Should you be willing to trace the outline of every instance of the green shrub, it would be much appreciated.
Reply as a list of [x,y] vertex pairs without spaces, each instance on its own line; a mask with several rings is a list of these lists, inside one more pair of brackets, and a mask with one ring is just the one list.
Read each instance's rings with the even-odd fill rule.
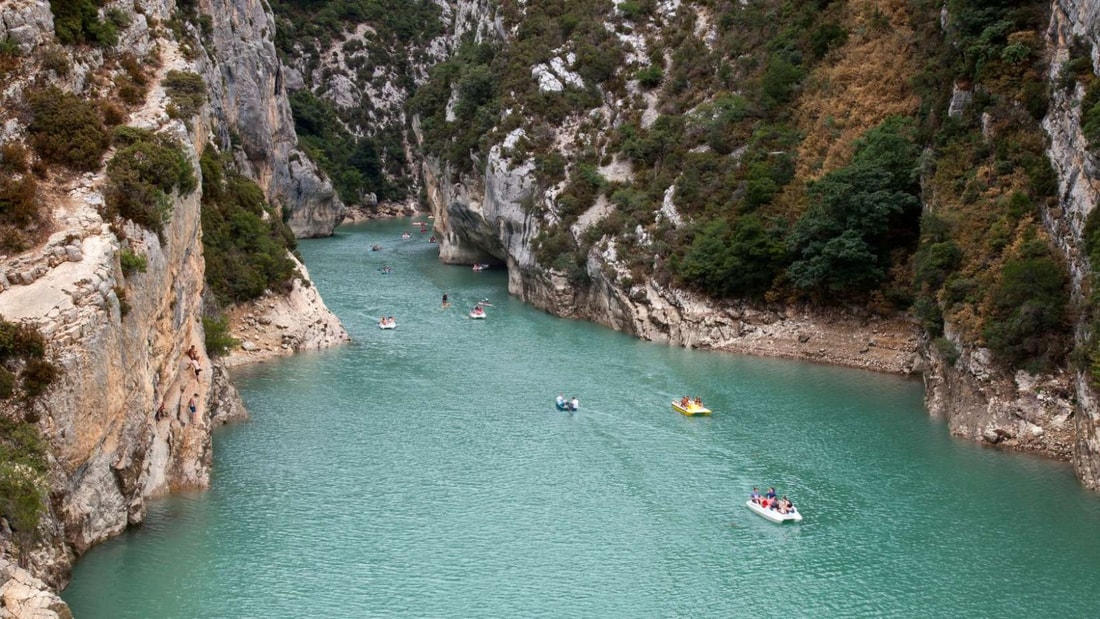
[[918,286],[927,286],[929,290],[935,291],[939,289],[950,275],[962,264],[963,258],[962,251],[951,239],[945,241],[926,244],[919,249],[915,257],[915,278]]
[[17,377],[26,398],[34,398],[42,394],[49,385],[56,379],[58,372],[57,368],[45,358],[45,339],[34,327],[20,323],[13,323],[0,319],[0,366],[4,370],[3,380],[11,384],[4,388],[5,397],[10,397],[13,392]]
[[206,87],[201,77],[197,73],[172,70],[167,72],[163,82],[166,93],[172,101],[167,110],[168,114],[171,118],[184,119],[189,119],[196,115],[206,100]]
[[939,354],[946,364],[953,365],[957,362],[961,354],[955,344],[949,339],[942,337],[937,337],[933,340],[933,344]]
[[919,319],[921,325],[928,334],[933,337],[938,337],[943,335],[944,325],[944,319],[942,311],[935,298],[928,295],[919,295],[913,304],[912,309],[913,314]]
[[110,137],[100,118],[95,104],[53,87],[29,93],[27,100],[33,116],[28,128],[31,145],[41,158],[51,163],[57,163],[78,171],[90,171],[98,169],[103,155],[109,146]]
[[644,89],[651,89],[660,85],[664,77],[664,73],[661,67],[655,65],[651,65],[638,70],[635,74],[635,78]]
[[46,491],[48,487],[46,478],[47,466],[45,447],[36,427],[32,424],[0,417],[0,516],[8,520],[14,532],[17,545],[26,550],[34,538],[34,532],[45,507]]
[[810,44],[813,55],[818,58],[822,57],[830,50],[841,46],[845,44],[848,38],[848,33],[842,26],[834,22],[822,22],[810,33]]
[[202,320],[204,328],[205,340],[205,348],[208,354],[215,357],[225,355],[233,348],[240,344],[240,341],[232,337],[231,338],[228,320],[225,316],[219,316],[215,318],[203,317]]
[[686,282],[713,296],[726,297],[758,297],[768,290],[784,264],[785,252],[781,238],[776,227],[768,228],[760,218],[754,215],[741,216],[731,227],[724,219],[708,222],[694,239],[678,266],[678,274]]
[[121,267],[124,275],[129,275],[135,272],[145,273],[147,269],[147,261],[146,257],[127,248],[122,248],[119,255]]
[[810,206],[793,228],[788,243],[795,260],[788,269],[789,278],[796,287],[806,290],[814,289],[831,293],[868,291],[884,281],[890,266],[891,245],[888,240],[892,219],[907,214],[919,214],[920,204],[915,195],[891,188],[892,176],[887,169],[868,163],[858,163],[826,175],[808,190]]
[[1010,366],[1033,370],[1048,369],[1058,364],[1067,351],[1068,331],[1068,279],[1063,265],[1046,255],[1030,256],[1007,262],[1003,269],[1000,280],[992,292],[991,314],[983,331],[987,345],[999,359]]
[[265,290],[286,288],[297,273],[293,262],[288,255],[294,246],[294,238],[274,208],[267,203],[260,188],[252,181],[233,170],[229,154],[219,156],[213,147],[207,147],[200,161],[203,180],[202,214],[203,242],[207,284],[221,305],[250,300],[261,296]]
[[16,383],[16,376],[10,371],[3,367],[0,367],[0,399],[8,399],[13,395]]
[[55,33],[62,44],[87,44],[99,46],[112,46],[118,43],[118,26],[111,20],[101,21],[98,16],[98,6],[94,0],[50,0],[51,10],[54,16]]
[[42,358],[45,354],[45,339],[37,330],[26,324],[9,322],[0,318],[0,363],[5,363],[10,360],[19,358],[23,359],[36,358]]
[[68,54],[59,46],[52,46],[45,49],[41,53],[41,58],[42,68],[48,71],[52,71],[60,77],[67,77],[71,71],[71,63]]
[[56,378],[58,374],[57,367],[44,359],[38,358],[28,359],[21,375],[23,389],[28,397],[33,398],[41,395]]
[[1100,79],[1093,81],[1082,100],[1081,105],[1082,118],[1081,123],[1082,132],[1088,142],[1089,148],[1094,152],[1100,152]]
[[107,167],[107,181],[104,194],[108,217],[122,216],[161,235],[165,224],[171,213],[170,193],[177,190],[181,196],[197,188],[193,169],[180,144],[169,137],[130,127],[116,129],[116,141],[120,145]]
[[786,58],[774,54],[769,60],[764,73],[761,79],[760,86],[762,94],[762,102],[768,109],[786,104],[793,98],[796,89],[804,74],[804,70]]

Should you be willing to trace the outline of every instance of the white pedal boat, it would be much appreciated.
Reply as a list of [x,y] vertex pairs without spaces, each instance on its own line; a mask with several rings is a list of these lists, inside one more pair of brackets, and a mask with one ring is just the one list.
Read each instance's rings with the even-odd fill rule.
[[746,504],[749,509],[761,516],[771,521],[779,523],[790,521],[797,522],[802,521],[802,514],[795,508],[785,514],[781,513],[777,510],[765,508],[749,499]]

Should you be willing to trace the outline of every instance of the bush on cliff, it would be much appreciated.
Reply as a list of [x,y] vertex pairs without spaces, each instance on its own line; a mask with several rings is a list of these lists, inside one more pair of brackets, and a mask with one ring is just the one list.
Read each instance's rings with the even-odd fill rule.
[[231,336],[228,319],[224,316],[210,317],[204,316],[202,320],[205,337],[205,351],[211,356],[216,357],[225,355],[232,348],[240,344],[240,341]]
[[65,92],[55,87],[30,92],[26,99],[33,117],[27,128],[31,145],[39,156],[47,162],[63,165],[76,171],[91,171],[99,168],[103,156],[110,144],[110,136],[101,119],[95,102],[82,99],[71,93]]
[[169,137],[133,127],[121,127],[115,130],[115,141],[118,149],[107,166],[107,181],[104,193],[107,218],[121,216],[153,231],[161,237],[165,225],[171,214],[171,193],[177,191],[181,196],[192,192],[196,187],[194,171],[180,144]]
[[795,259],[787,271],[791,281],[797,288],[829,293],[869,291],[885,280],[890,266],[891,245],[888,238],[892,219],[906,214],[919,213],[920,204],[916,196],[891,188],[890,173],[881,167],[869,164],[860,164],[839,170],[822,178],[809,191],[810,207],[794,227],[788,242]]
[[0,318],[0,366],[4,367],[12,376],[18,375],[25,396],[32,398],[41,394],[53,381],[57,375],[57,370],[46,357],[46,344],[45,339],[38,330],[26,324],[9,322]]
[[50,0],[50,5],[54,18],[55,35],[62,44],[87,44],[99,46],[112,46],[118,43],[118,27],[113,19],[100,20],[98,15],[100,2],[98,3],[93,0]]
[[252,181],[234,170],[229,155],[218,155],[213,146],[204,149],[200,162],[203,180],[202,215],[204,257],[206,264],[206,280],[220,305],[226,305],[258,298],[268,289],[284,289],[297,273],[294,263],[287,254],[295,247],[295,239],[274,208],[267,203],[260,188]]
[[196,115],[206,99],[206,87],[201,77],[197,73],[172,70],[167,72],[163,82],[164,89],[171,101],[166,110],[170,118],[187,120]]
[[33,540],[36,527],[44,510],[47,487],[46,475],[47,469],[45,446],[34,424],[0,417],[0,514],[11,524],[17,546],[26,549]]
[[768,290],[786,262],[786,254],[782,241],[781,231],[775,226],[769,226],[756,215],[747,215],[737,219],[732,226],[724,219],[708,222],[694,238],[678,267],[678,274],[684,282],[714,296],[721,297],[758,297]]
[[1012,366],[1033,370],[1048,370],[1058,365],[1066,353],[1069,303],[1068,282],[1065,267],[1051,255],[1045,244],[1034,241],[1030,247],[1023,250],[1021,257],[1005,264],[1000,281],[992,293],[990,316],[984,331],[987,345],[1000,359]]
[[1087,139],[1090,150],[1094,153],[1100,153],[1100,79],[1093,79],[1081,103],[1082,125],[1082,132]]
[[31,175],[16,176],[0,171],[0,251],[11,252],[20,252],[26,250],[31,244],[31,232],[41,223],[40,206],[37,196],[37,180]]
[[[47,466],[43,443],[34,423],[0,415],[0,516],[8,520],[12,527],[17,547],[27,548],[33,538],[44,503],[47,484],[45,477]],[[45,357],[45,339],[37,330],[27,325],[9,322],[0,318],[0,399],[7,399],[16,394],[21,385],[25,397],[32,398],[41,394],[57,377],[57,369]]]

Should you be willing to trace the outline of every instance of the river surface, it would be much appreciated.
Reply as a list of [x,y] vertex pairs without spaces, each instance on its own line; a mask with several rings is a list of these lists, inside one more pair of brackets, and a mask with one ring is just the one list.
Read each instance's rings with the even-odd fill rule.
[[[591,324],[552,317],[507,296],[505,271],[442,265],[428,237],[404,219],[339,228],[335,238],[300,242],[314,282],[355,339],[350,345],[233,371],[253,420],[217,431],[211,490],[151,502],[146,523],[82,557],[63,596],[78,618],[345,617],[706,617],[812,616],[1013,617],[1100,615],[1100,499],[1081,490],[1068,465],[995,451],[950,437],[944,424],[925,414],[919,381],[810,364],[687,350],[649,343]],[[753,486],[775,486],[805,513],[801,524],[775,525],[750,512],[743,503]],[[709,418],[688,418],[671,411],[670,400],[698,394],[715,413]],[[577,413],[556,412],[552,399],[559,393],[581,400]],[[470,320],[466,313],[480,299],[489,299],[487,320]],[[397,318],[395,331],[376,328],[381,314]],[[453,307],[440,308],[446,292]]]

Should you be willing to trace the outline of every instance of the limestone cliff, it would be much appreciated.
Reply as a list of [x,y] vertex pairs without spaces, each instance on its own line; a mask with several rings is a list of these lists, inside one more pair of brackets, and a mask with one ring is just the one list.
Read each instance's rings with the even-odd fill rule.
[[203,3],[203,13],[210,17],[211,35],[202,55],[206,65],[203,69],[211,88],[213,113],[221,120],[216,138],[224,151],[237,136],[241,142],[231,144],[240,148],[239,162],[264,189],[268,199],[284,211],[287,222],[299,237],[329,236],[342,220],[344,207],[329,182],[299,149],[287,97],[286,81],[272,41],[274,22],[267,4],[258,0],[209,0]]
[[[1095,153],[1090,153],[1081,130],[1081,101],[1084,93],[1081,84],[1075,84],[1071,92],[1055,87],[1051,107],[1043,125],[1050,138],[1049,156],[1059,179],[1060,198],[1058,209],[1047,213],[1046,223],[1055,233],[1070,264],[1075,299],[1079,301],[1089,294],[1089,279],[1096,270],[1081,249],[1085,219],[1100,203],[1100,162]],[[1093,71],[1100,75],[1100,5],[1086,0],[1056,0],[1052,5],[1052,15],[1048,38],[1048,44],[1055,60],[1052,64],[1052,80],[1068,57],[1069,48],[1074,39],[1082,39],[1090,45]],[[1074,393],[1077,407],[1074,419],[1076,441],[1073,457],[1078,476],[1084,484],[1093,489],[1100,489],[1100,404],[1087,372],[1079,371],[1074,374]],[[1078,342],[1088,339],[1088,325],[1080,323],[1077,330]]]
[[[56,598],[34,592],[42,586],[64,587],[73,561],[88,548],[143,520],[148,499],[182,488],[203,488],[209,483],[212,428],[219,424],[248,417],[220,359],[209,358],[204,351],[204,269],[200,189],[168,195],[161,234],[126,221],[110,220],[104,214],[105,171],[74,173],[55,167],[38,186],[37,198],[50,212],[41,244],[0,259],[0,313],[6,320],[34,325],[48,340],[48,354],[61,371],[48,391],[28,405],[5,400],[1,414],[34,422],[48,445],[50,496],[32,548],[14,549],[5,521],[0,524],[0,590],[0,616],[67,616],[68,609]],[[250,174],[304,235],[330,234],[341,217],[341,206],[329,186],[295,148],[295,137],[271,40],[270,14],[261,2],[205,2],[201,7],[213,16],[213,34],[201,50],[193,47],[196,38],[178,38],[164,27],[177,8],[171,0],[118,5],[121,26],[114,52],[58,45],[48,0],[22,0],[4,5],[0,39],[16,43],[19,63],[4,65],[4,95],[14,102],[37,78],[81,96],[102,97],[125,78],[116,61],[120,53],[144,60],[150,90],[118,120],[168,136],[180,144],[196,177],[199,157],[207,147],[236,152],[241,171]],[[284,349],[326,346],[347,340],[345,332],[311,287],[300,279],[294,282],[295,293],[285,322],[294,322],[294,339]],[[171,70],[202,74],[208,95],[193,117],[181,118],[161,82]],[[0,143],[8,145],[26,140],[26,117],[8,107],[0,121]],[[122,267],[123,252],[143,259],[142,269]],[[8,564],[16,560],[32,577]],[[197,365],[187,355],[194,346]]]
[[[1074,462],[1078,478],[1087,488],[1100,489],[1100,418],[1095,391],[1086,371],[1069,369],[1055,374],[1037,375],[1019,372],[1007,377],[995,367],[988,350],[968,344],[949,324],[945,336],[954,343],[959,353],[957,360],[946,359],[933,345],[926,348],[930,363],[925,379],[927,389],[926,402],[931,413],[946,419],[953,434],[1011,448],[1031,450]],[[1042,124],[1049,138],[1048,155],[1058,178],[1059,198],[1056,207],[1043,212],[1043,222],[1069,264],[1074,299],[1080,306],[1088,292],[1092,269],[1082,248],[1085,221],[1100,199],[1100,170],[1082,135],[1080,103],[1084,88],[1078,84],[1068,90],[1059,84],[1059,74],[1075,38],[1082,38],[1091,45],[1094,71],[1099,66],[1097,52],[1100,41],[1100,11],[1094,3],[1065,0],[1053,1],[1046,45],[1053,60],[1050,68],[1051,104]],[[1088,325],[1082,322],[1076,326],[1079,345],[1087,336]]]
[[918,327],[905,317],[883,318],[857,308],[827,311],[805,306],[762,305],[743,302],[721,302],[650,280],[634,282],[618,257],[613,243],[603,253],[594,249],[589,255],[583,284],[538,264],[532,245],[540,229],[540,218],[522,207],[534,184],[531,165],[510,166],[497,147],[492,150],[481,176],[462,175],[457,183],[440,182],[452,173],[430,157],[423,164],[429,202],[440,239],[440,259],[450,264],[495,263],[507,267],[510,293],[555,315],[588,320],[653,341],[679,346],[714,349],[737,353],[810,360],[876,371],[907,374],[919,371],[924,366],[918,354]]

